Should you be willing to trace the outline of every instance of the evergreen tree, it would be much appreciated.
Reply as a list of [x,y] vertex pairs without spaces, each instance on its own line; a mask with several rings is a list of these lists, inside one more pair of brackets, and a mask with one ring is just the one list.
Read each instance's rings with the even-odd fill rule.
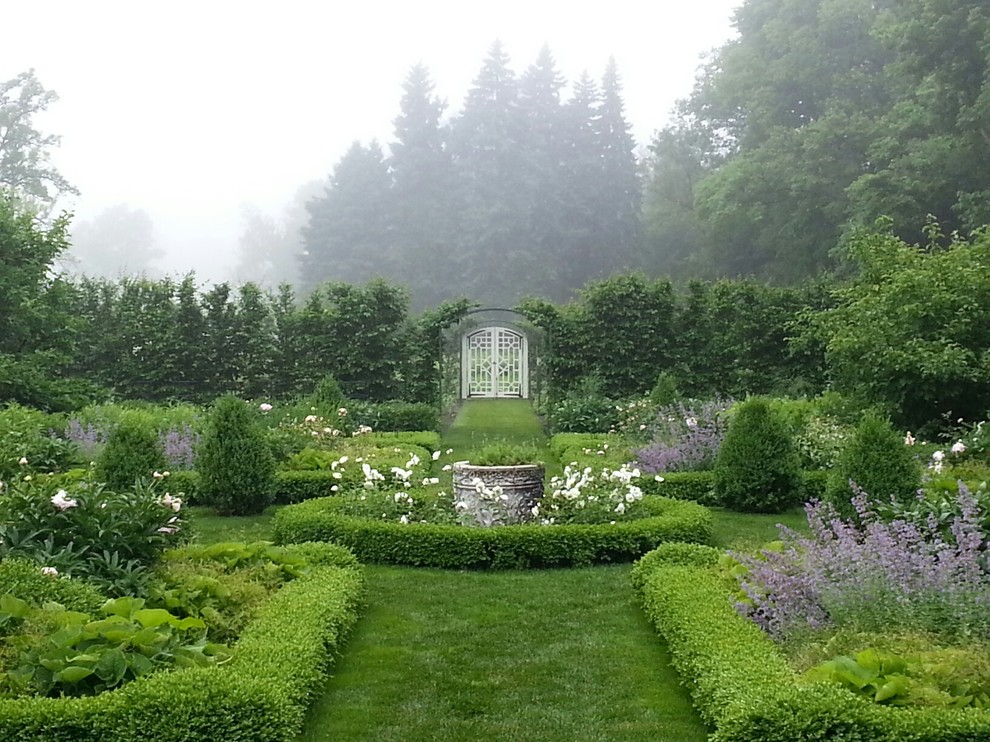
[[396,269],[391,278],[414,285],[416,306],[434,305],[448,296],[452,287],[432,279],[443,272],[451,256],[451,245],[455,233],[456,213],[452,158],[447,148],[447,127],[440,122],[446,103],[433,95],[434,86],[425,67],[417,64],[410,71],[404,83],[399,115],[395,120],[395,140],[390,145],[391,154],[388,163],[392,175],[391,210],[395,231],[394,240],[398,256]]
[[608,62],[602,80],[600,102],[595,123],[601,171],[595,209],[597,236],[599,241],[596,268],[601,271],[614,272],[632,267],[638,245],[641,207],[641,186],[635,154],[635,142],[630,132],[632,128],[625,117],[621,83],[616,62],[613,56]]
[[376,275],[388,275],[393,257],[391,250],[392,233],[387,215],[391,180],[381,147],[373,141],[367,148],[356,141],[337,164],[323,196],[313,199],[307,206],[311,218],[303,229],[304,251],[300,257],[302,286],[309,290],[328,279],[361,283]]
[[597,84],[585,70],[573,86],[571,97],[565,105],[563,113],[564,128],[563,133],[565,156],[565,198],[563,222],[566,233],[564,240],[566,247],[560,261],[561,274],[558,283],[561,292],[574,291],[583,286],[594,276],[599,275],[597,253],[600,247],[596,213],[598,194],[602,172],[598,149],[598,119],[600,104],[600,95]]
[[488,303],[509,304],[519,297],[534,266],[533,256],[528,246],[527,213],[527,192],[523,175],[523,126],[518,104],[518,84],[500,41],[494,43],[468,94],[462,114],[455,122],[452,133],[452,146],[458,178],[458,187],[463,193],[463,220],[456,259],[450,265],[450,274],[463,292]]
[[560,101],[560,94],[565,82],[548,47],[544,45],[535,61],[521,77],[519,105],[525,135],[521,142],[525,156],[523,161],[525,184],[528,196],[527,230],[530,248],[539,261],[538,272],[529,276],[529,287],[532,292],[563,298],[564,292],[560,284],[562,267],[570,257],[568,247],[567,204],[569,183],[567,175],[568,157],[565,113]]

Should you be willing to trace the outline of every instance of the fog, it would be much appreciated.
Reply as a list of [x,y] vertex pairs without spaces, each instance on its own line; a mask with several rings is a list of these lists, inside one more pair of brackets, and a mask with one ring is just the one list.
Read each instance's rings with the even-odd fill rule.
[[646,4],[625,0],[604,4],[508,1],[489,4],[432,1],[349,4],[218,2],[131,3],[96,0],[87,3],[41,1],[5,6],[0,80],[34,67],[39,81],[61,98],[34,122],[41,131],[62,136],[51,161],[81,194],[59,201],[82,224],[121,204],[145,213],[151,221],[157,272],[173,274],[195,270],[203,280],[237,279],[237,244],[247,210],[280,220],[301,187],[325,179],[354,140],[389,142],[405,76],[414,63],[426,64],[450,115],[457,113],[492,41],[501,39],[517,74],[533,62],[542,44],[548,44],[569,83],[586,70],[599,79],[610,55],[615,56],[622,79],[627,117],[641,148],[666,121],[676,100],[689,94],[703,54],[732,37],[731,12],[740,0],[696,0],[692,3]]

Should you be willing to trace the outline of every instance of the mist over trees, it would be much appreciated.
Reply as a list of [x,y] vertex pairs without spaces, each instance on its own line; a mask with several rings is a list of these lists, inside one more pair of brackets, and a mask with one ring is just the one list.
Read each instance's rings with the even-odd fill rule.
[[945,232],[970,231],[990,221],[990,75],[990,7],[982,0],[748,0],[735,13],[738,38],[719,49],[702,71],[693,94],[679,105],[675,121],[658,133],[652,144],[644,207],[647,254],[651,271],[682,276],[749,275],[780,281],[796,281],[836,267],[834,248],[854,224],[870,224],[880,216],[892,217],[896,235],[910,242],[922,242],[927,213],[933,215]]
[[500,42],[490,48],[458,115],[445,119],[446,102],[437,98],[427,69],[417,64],[406,77],[394,134],[387,153],[378,142],[355,143],[335,166],[324,195],[309,202],[310,220],[303,230],[305,251],[301,258],[301,284],[305,290],[327,280],[359,282],[377,275],[409,285],[416,306],[428,306],[464,294],[484,303],[510,305],[527,294],[562,299],[589,280],[639,265],[640,182],[633,141],[625,118],[620,77],[614,60],[609,62],[599,86],[585,75],[575,83],[568,98],[561,97],[566,84],[548,47],[518,76]]
[[161,273],[151,264],[157,259],[165,256],[165,252],[157,246],[154,234],[154,226],[150,217],[144,210],[132,208],[126,204],[118,204],[103,211],[92,219],[78,221],[71,227],[71,246],[66,261],[71,272],[79,275],[111,277],[140,274],[151,276]]
[[33,116],[43,112],[58,99],[57,94],[44,88],[31,69],[7,81],[0,81],[0,190],[11,193],[41,209],[50,208],[60,193],[79,193],[50,163],[50,150],[60,142],[59,136],[44,134],[34,127]]

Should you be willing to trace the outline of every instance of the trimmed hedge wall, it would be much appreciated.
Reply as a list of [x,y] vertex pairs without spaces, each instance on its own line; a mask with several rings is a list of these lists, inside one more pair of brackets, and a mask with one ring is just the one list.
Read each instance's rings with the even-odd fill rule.
[[561,525],[555,526],[521,525],[487,528],[412,523],[407,525],[349,516],[342,512],[347,503],[335,498],[320,498],[284,508],[275,514],[274,529],[276,542],[327,541],[338,543],[351,548],[362,562],[445,568],[519,568],[586,565],[598,562],[629,562],[665,541],[707,542],[711,539],[712,517],[707,509],[695,503],[656,497],[642,500],[645,506],[651,509],[652,517],[604,525]]
[[[309,499],[333,495],[330,489],[334,484],[340,483],[332,477],[332,471],[276,471],[275,478],[274,504],[287,504],[300,502]],[[182,492],[187,504],[202,504],[198,499],[198,476],[196,472],[189,471],[172,473],[168,479],[168,491],[174,494]]]
[[706,565],[717,557],[718,551],[680,546],[677,550],[665,546],[639,560],[631,576],[642,597],[646,613],[669,645],[672,661],[691,691],[696,707],[705,721],[717,729],[712,742],[805,742],[835,740],[850,742],[976,742],[990,739],[990,716],[984,710],[900,709],[876,705],[834,684],[799,685],[786,660],[766,634],[735,612],[726,588]]
[[[0,701],[0,739],[18,741],[141,742],[287,742],[297,740],[310,701],[321,691],[326,672],[348,629],[355,622],[364,580],[358,569],[319,565],[306,576],[288,584],[272,597],[240,638],[232,661],[219,667],[186,669],[145,676],[115,691],[90,698],[74,699],[35,698]],[[339,562],[337,551],[310,545],[303,547],[315,558],[321,550],[333,552],[324,562]]]

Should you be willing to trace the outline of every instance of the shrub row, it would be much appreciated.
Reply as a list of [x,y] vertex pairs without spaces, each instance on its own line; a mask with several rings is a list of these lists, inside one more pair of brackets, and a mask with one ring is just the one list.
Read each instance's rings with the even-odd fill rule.
[[8,557],[0,561],[0,594],[9,594],[33,604],[41,605],[47,602],[58,602],[70,610],[96,614],[107,598],[94,586],[85,581],[64,577],[52,578],[42,573],[40,565],[25,559]]
[[347,546],[364,562],[447,568],[520,568],[587,565],[592,563],[630,561],[666,541],[708,542],[711,536],[712,522],[710,511],[698,504],[658,497],[643,499],[644,507],[651,508],[651,516],[643,519],[600,525],[563,525],[555,526],[521,525],[487,528],[412,523],[407,525],[354,517],[345,514],[346,502],[336,498],[322,498],[283,508],[275,516],[274,529],[276,542],[329,541]]
[[[698,472],[673,472],[661,474],[663,481],[659,482],[648,476],[641,480],[640,485],[644,493],[691,500],[710,506],[721,506],[714,493],[714,474],[710,471]],[[803,471],[801,490],[795,502],[804,502],[823,499],[829,473],[825,471]]]
[[[364,583],[360,570],[323,565],[283,588],[269,601],[245,631],[230,662],[219,667],[186,669],[143,677],[114,692],[83,699],[32,698],[0,701],[0,740],[70,740],[82,742],[130,741],[163,742],[267,742],[297,740],[308,704],[320,689],[333,655],[356,618]],[[307,546],[314,555],[321,547]],[[338,561],[332,553],[327,561]]]
[[725,587],[706,565],[716,557],[700,548],[664,546],[639,561],[633,571],[633,581],[640,592],[648,616],[669,645],[673,663],[691,690],[695,705],[705,721],[717,729],[712,742],[805,742],[840,739],[850,742],[973,742],[990,738],[990,718],[983,710],[941,710],[900,709],[873,704],[837,685],[821,683],[799,686],[789,664],[771,640],[756,626],[737,614]]
[[612,435],[591,433],[557,433],[551,437],[548,446],[550,453],[564,464],[576,461],[583,465],[613,465],[625,463],[634,459],[629,446],[621,437]]
[[396,431],[438,431],[440,427],[440,412],[438,407],[432,404],[417,402],[388,401],[376,403],[352,402],[349,409],[356,423],[370,426],[375,431],[391,432]]

